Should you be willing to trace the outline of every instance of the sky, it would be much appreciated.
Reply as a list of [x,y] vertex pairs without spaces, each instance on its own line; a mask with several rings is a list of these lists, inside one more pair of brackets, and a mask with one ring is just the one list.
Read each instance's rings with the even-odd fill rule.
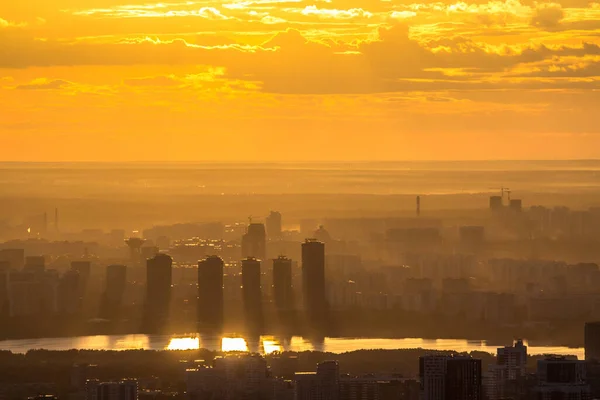
[[263,161],[559,159],[600,158],[600,3],[583,0],[562,0],[558,3],[523,0],[421,0],[163,0],[9,0],[0,2],[0,161]]

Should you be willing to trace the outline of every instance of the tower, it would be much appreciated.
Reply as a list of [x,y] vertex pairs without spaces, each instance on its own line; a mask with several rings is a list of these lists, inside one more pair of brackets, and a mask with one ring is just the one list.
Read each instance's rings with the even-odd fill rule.
[[106,269],[106,281],[101,308],[101,317],[109,319],[115,319],[119,317],[127,282],[127,267],[124,265],[109,265]]
[[282,217],[280,212],[276,211],[271,211],[269,215],[266,219],[266,226],[267,234],[270,239],[276,239],[281,237],[282,233]]
[[420,196],[417,196],[416,199],[416,216],[419,217],[420,215]]
[[302,279],[304,303],[307,316],[310,324],[317,328],[322,328],[327,316],[327,302],[325,288],[325,245],[315,239],[306,239],[302,246]]
[[246,233],[242,237],[242,259],[248,257],[254,257],[262,260],[266,258],[266,233],[264,224],[258,223],[250,223]]
[[165,254],[158,254],[152,258],[147,260],[146,267],[146,292],[144,310],[144,317],[145,327],[152,330],[160,329],[168,322],[171,297],[172,273],[172,258]]
[[125,240],[125,242],[130,250],[130,260],[132,263],[132,265],[136,265],[140,264],[142,259],[141,256],[141,250],[143,243],[144,245],[145,240],[135,237],[131,237]]
[[244,308],[244,312],[246,319],[246,325],[252,333],[256,333],[262,329],[263,321],[261,287],[261,260],[251,257],[242,260],[242,288]]
[[199,329],[203,330],[219,332],[223,327],[224,309],[223,275],[224,263],[219,256],[210,256],[198,263],[198,291],[197,320]]
[[277,259],[273,260],[273,296],[276,310],[289,310],[293,308],[293,297],[292,274],[292,260],[291,260],[284,256],[279,256]]

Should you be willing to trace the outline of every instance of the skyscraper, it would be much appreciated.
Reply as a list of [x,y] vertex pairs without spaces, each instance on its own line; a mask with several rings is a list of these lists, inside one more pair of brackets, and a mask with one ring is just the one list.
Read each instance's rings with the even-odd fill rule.
[[16,270],[20,270],[24,268],[25,262],[25,253],[24,249],[2,249],[0,252],[0,261],[6,261],[10,264],[10,268]]
[[469,357],[438,355],[429,355],[420,357],[419,362],[420,386],[420,400],[478,400],[482,399],[482,383],[481,360]]
[[246,319],[246,325],[251,332],[255,333],[262,328],[262,320],[263,316],[262,311],[261,284],[261,260],[251,257],[242,260],[242,287],[244,308],[244,312]]
[[58,312],[62,315],[71,316],[77,314],[80,310],[81,305],[80,286],[80,274],[74,270],[68,270],[61,277],[58,285],[57,296],[57,303]]
[[420,400],[443,400],[445,395],[446,362],[448,357],[444,355],[428,355],[419,358],[420,393]]
[[486,386],[488,399],[495,400],[517,397],[522,379],[526,376],[527,352],[527,347],[523,344],[522,340],[517,340],[513,346],[509,346],[497,349],[496,364],[490,365],[488,371],[488,377]]
[[89,279],[91,272],[91,262],[85,260],[81,261],[71,261],[71,269],[79,273],[79,286],[80,296],[84,297],[87,290]]
[[219,256],[210,256],[198,263],[198,325],[201,330],[219,331],[223,325],[224,302],[223,283],[223,276],[224,262]]
[[101,382],[95,379],[93,380],[89,380],[86,384],[86,400],[138,400],[138,382],[134,379],[129,379],[117,382]]
[[150,329],[159,329],[165,325],[169,317],[169,313],[171,296],[172,274],[172,258],[165,254],[158,254],[152,258],[147,260],[146,283],[145,314],[145,326]]
[[269,215],[266,219],[266,226],[267,234],[270,239],[276,239],[281,237],[282,233],[282,216],[280,212],[275,211],[271,211]]
[[340,398],[340,376],[339,365],[337,361],[325,361],[318,364],[316,372],[296,372],[294,377],[295,383],[295,398],[298,400],[336,400]]
[[24,271],[29,272],[38,273],[43,273],[45,270],[45,256],[27,256],[25,259]]
[[127,267],[124,265],[109,265],[106,269],[106,281],[102,304],[101,313],[103,318],[114,319],[119,317],[122,305],[127,279]]
[[586,368],[585,361],[581,361],[574,358],[549,356],[544,359],[538,360],[537,367],[537,376],[538,384],[535,390],[537,399],[542,400],[566,399],[573,400],[586,400],[590,398],[590,388],[586,381]]
[[320,400],[337,400],[339,396],[339,387],[340,373],[338,361],[325,361],[318,364],[316,370],[320,388]]
[[585,360],[589,361],[593,360],[600,361],[600,321],[598,322],[587,322],[585,325]]
[[474,359],[470,357],[453,357],[447,359],[446,366],[445,391],[445,400],[479,400],[483,399],[482,386],[482,367],[480,359]]
[[242,259],[248,257],[254,257],[263,261],[266,257],[266,237],[265,226],[260,223],[251,223],[248,227],[247,232],[242,237]]
[[302,245],[302,276],[303,294],[306,313],[310,323],[319,328],[324,325],[327,314],[327,302],[325,288],[325,257],[324,244],[314,239],[307,239]]
[[293,298],[292,275],[292,261],[285,256],[281,256],[274,260],[273,261],[273,296],[276,309],[280,311],[285,310],[289,310],[293,308]]

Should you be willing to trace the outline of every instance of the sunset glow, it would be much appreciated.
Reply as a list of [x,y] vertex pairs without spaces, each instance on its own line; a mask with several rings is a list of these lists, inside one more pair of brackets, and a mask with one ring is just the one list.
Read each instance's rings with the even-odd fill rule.
[[221,343],[221,350],[224,352],[230,352],[234,351],[247,352],[248,348],[245,338],[241,338],[223,337]]
[[[597,110],[599,106],[600,3],[581,0],[541,3],[524,0],[455,1],[293,0],[215,0],[158,2],[150,0],[26,0],[0,2],[0,89],[2,160],[60,161],[65,160],[275,160],[592,158],[600,156]],[[211,148],[211,152],[199,152],[197,147]]]
[[175,338],[177,337],[171,339],[167,347],[167,350],[188,350],[199,349],[200,345],[199,338]]

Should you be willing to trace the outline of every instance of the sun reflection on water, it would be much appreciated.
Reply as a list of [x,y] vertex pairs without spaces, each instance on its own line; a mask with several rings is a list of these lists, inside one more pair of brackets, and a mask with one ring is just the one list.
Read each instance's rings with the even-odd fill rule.
[[282,351],[282,346],[272,337],[267,337],[262,340],[263,348],[263,350],[265,354],[269,354]]
[[179,338],[175,337],[170,340],[166,350],[194,350],[200,348],[200,342],[198,337],[189,337]]
[[224,352],[231,352],[236,351],[243,352],[247,352],[248,348],[246,340],[244,338],[234,337],[223,337],[221,341],[221,350]]

